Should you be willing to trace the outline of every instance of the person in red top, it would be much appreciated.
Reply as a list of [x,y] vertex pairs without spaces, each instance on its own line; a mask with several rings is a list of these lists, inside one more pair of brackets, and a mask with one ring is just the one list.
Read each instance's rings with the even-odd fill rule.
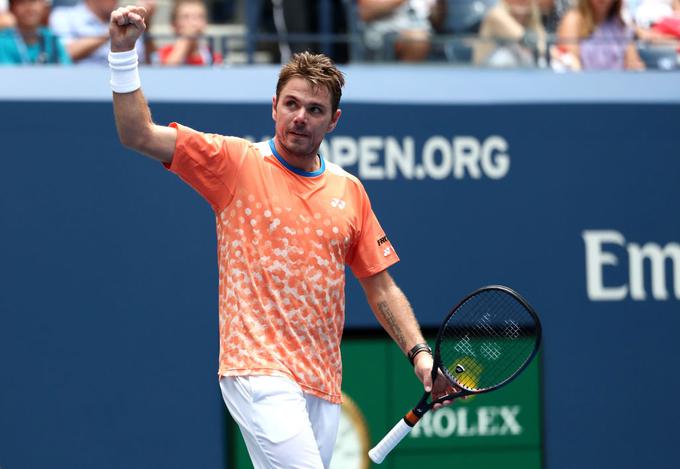
[[121,144],[161,162],[201,194],[212,207],[216,217],[219,277],[219,320],[220,352],[218,376],[225,404],[240,428],[255,468],[329,468],[339,423],[341,372],[340,342],[344,323],[344,268],[347,264],[362,286],[375,317],[409,359],[425,390],[436,396],[445,394],[444,380],[431,381],[433,359],[408,300],[386,270],[400,259],[379,223],[361,182],[338,166],[327,161],[317,152],[325,135],[335,129],[341,115],[339,107],[344,77],[327,56],[298,53],[281,70],[272,103],[275,137],[267,142],[252,143],[241,138],[203,133],[176,123],[164,127],[154,123],[141,88],[134,45],[145,29],[144,8],[134,6],[117,9],[110,18],[111,48],[109,58],[115,120]]
[[207,9],[203,0],[175,0],[171,14],[171,20],[175,33],[178,37],[174,43],[163,46],[157,52],[157,58],[153,61],[167,66],[189,65],[203,66],[221,64],[223,60],[220,54],[212,52],[203,38],[207,24]]

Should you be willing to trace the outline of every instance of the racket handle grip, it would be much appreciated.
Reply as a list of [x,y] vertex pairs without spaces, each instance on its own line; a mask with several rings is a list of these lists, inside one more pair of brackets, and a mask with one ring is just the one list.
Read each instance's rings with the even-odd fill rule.
[[401,419],[383,438],[379,443],[368,452],[369,457],[374,463],[378,464],[382,463],[385,458],[396,446],[404,437],[410,433],[413,427],[407,424],[404,419]]

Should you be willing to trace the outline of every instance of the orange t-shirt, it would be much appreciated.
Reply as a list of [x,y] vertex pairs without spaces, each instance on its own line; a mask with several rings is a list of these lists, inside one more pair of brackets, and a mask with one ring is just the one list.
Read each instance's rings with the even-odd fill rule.
[[272,141],[254,144],[239,138],[207,134],[173,123],[178,132],[175,152],[169,169],[198,191],[212,206],[216,214],[219,278],[220,376],[249,375],[282,375],[291,377],[306,392],[335,403],[341,402],[341,365],[340,344],[344,322],[345,263],[359,279],[378,273],[399,260],[373,212],[367,195],[359,180],[334,164],[321,160],[321,169],[311,174],[292,167],[276,154]]

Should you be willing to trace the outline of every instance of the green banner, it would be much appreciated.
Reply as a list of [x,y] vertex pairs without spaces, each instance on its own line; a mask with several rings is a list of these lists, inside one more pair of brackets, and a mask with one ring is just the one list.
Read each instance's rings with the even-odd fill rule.
[[[411,469],[419,465],[436,464],[440,467],[473,467],[477,469],[541,469],[542,459],[542,433],[540,355],[518,378],[499,390],[461,400],[448,407],[426,414],[410,433],[386,459],[380,467],[394,469]],[[346,397],[331,469],[364,469],[372,466],[367,456],[367,450],[382,438],[386,432],[416,404],[422,394],[422,387],[402,353],[391,340],[384,338],[358,338],[346,337],[342,343],[343,363],[343,392]],[[238,469],[251,467],[243,442],[234,425],[237,436],[230,458]]]

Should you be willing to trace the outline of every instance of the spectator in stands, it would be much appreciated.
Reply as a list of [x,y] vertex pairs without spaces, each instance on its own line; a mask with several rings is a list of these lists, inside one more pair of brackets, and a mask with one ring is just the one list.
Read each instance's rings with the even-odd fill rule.
[[[109,37],[109,17],[117,6],[118,0],[83,0],[74,6],[56,7],[51,14],[49,23],[54,32],[61,37],[72,60],[79,64],[99,64],[108,65]],[[149,23],[155,7],[155,0],[139,0],[135,2],[145,7],[148,13],[147,24]],[[137,41],[137,50],[140,58],[146,59],[146,49],[144,41]]]
[[225,24],[226,23],[233,23],[237,21],[237,4],[241,3],[241,0],[207,0],[207,4],[209,23]]
[[0,33],[0,64],[6,65],[10,64],[17,65],[52,64],[69,64],[71,61],[60,41],[49,29],[43,26],[44,21],[48,13],[49,5],[47,0],[10,0],[10,10],[16,21],[16,27],[7,29]]
[[572,70],[617,69],[644,69],[644,65],[640,58],[633,40],[634,34],[633,30],[625,24],[622,15],[622,0],[578,0],[577,7],[569,10],[560,23],[558,30],[558,38],[559,44],[552,56],[554,69],[556,64]]
[[639,39],[656,43],[663,43],[675,40],[677,37],[662,27],[657,26],[671,18],[680,18],[680,0],[642,0],[633,5],[629,3],[629,15],[631,16],[636,28],[636,33]]
[[557,32],[557,29],[561,20],[566,13],[572,6],[572,0],[538,0],[538,6],[541,17],[541,21],[547,34],[553,34]]
[[[348,46],[335,41],[328,36],[322,37],[313,35],[334,34],[347,34],[347,8],[351,7],[352,13],[356,11],[355,0],[330,0],[326,3],[313,0],[288,0],[254,1],[250,0],[244,4],[245,25],[252,36],[247,39],[246,47],[263,53],[263,56],[270,56],[273,62],[287,63],[293,54],[306,51],[317,53],[322,52],[330,57],[337,63],[347,62]],[[275,39],[255,38],[257,34],[273,35]],[[358,26],[357,22],[353,22],[352,26]]]
[[[385,56],[395,55],[398,60],[413,62],[425,60],[428,56],[431,48],[432,22],[432,15],[436,10],[436,0],[357,0],[359,18],[365,23],[365,44],[374,54]],[[388,50],[391,46],[394,50]]]
[[203,37],[207,24],[207,10],[204,0],[175,0],[171,13],[171,20],[175,33],[178,37],[175,42],[160,48],[155,56],[153,62],[171,66],[184,65],[209,65],[222,63],[222,56],[212,52],[207,46]]
[[281,63],[288,63],[294,54],[306,51],[319,52],[319,43],[308,40],[301,41],[301,40],[290,41],[285,39],[286,35],[305,34],[314,34],[319,32],[319,13],[318,2],[314,0],[271,0],[272,8],[272,18],[276,32],[279,36],[278,44]]
[[473,58],[475,64],[496,67],[528,67],[546,64],[546,33],[542,23],[539,8],[535,0],[501,0],[497,5],[489,10],[482,21],[479,34],[479,40],[474,43]]
[[8,0],[0,0],[0,30],[7,28],[14,27],[15,25],[15,20],[13,16],[9,11],[8,4]]
[[638,51],[645,64],[649,68],[670,70],[680,67],[680,0],[643,0],[639,1],[629,0],[626,5],[628,16],[634,26],[636,35],[639,40]]

